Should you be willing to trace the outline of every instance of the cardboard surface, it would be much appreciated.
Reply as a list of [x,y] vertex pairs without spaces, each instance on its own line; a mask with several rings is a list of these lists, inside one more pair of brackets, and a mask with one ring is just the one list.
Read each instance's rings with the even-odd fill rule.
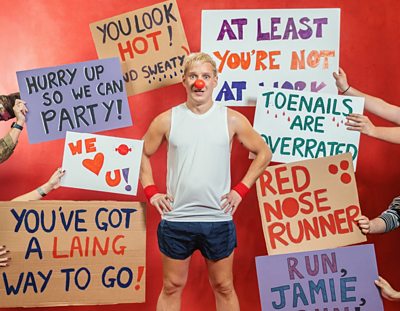
[[332,248],[366,241],[366,237],[361,232],[354,220],[361,215],[354,173],[350,154],[344,154],[330,157],[308,160],[282,165],[270,166],[257,181],[257,193],[265,240],[269,255]]
[[105,304],[145,302],[146,262],[145,258],[146,242],[146,225],[144,204],[136,202],[91,201],[33,201],[31,202],[0,202],[0,235],[3,243],[10,252],[11,261],[10,266],[1,270],[0,285],[0,307],[22,307]]

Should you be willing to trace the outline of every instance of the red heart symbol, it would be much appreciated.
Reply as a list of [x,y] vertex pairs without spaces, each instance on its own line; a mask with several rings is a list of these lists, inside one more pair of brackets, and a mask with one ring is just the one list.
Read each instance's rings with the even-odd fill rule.
[[82,161],[83,166],[98,176],[102,168],[104,161],[104,157],[103,153],[99,153],[95,155],[94,159],[86,159]]

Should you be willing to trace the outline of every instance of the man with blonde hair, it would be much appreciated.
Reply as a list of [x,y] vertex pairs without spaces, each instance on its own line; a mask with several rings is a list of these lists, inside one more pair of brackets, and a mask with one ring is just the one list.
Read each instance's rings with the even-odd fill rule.
[[[261,137],[252,127],[247,119],[240,113],[213,102],[212,93],[218,82],[216,63],[207,53],[195,53],[188,56],[185,65],[182,81],[187,93],[187,101],[166,111],[155,118],[144,137],[144,149],[141,167],[140,179],[147,198],[160,214],[162,218],[158,228],[158,242],[163,262],[163,287],[157,303],[157,311],[180,310],[182,291],[186,283],[191,256],[195,250],[199,250],[205,259],[211,285],[214,293],[217,311],[236,311],[240,309],[238,300],[233,284],[232,266],[234,249],[236,245],[236,231],[232,217],[243,198],[255,181],[265,170],[271,159],[271,152]],[[230,173],[230,153],[233,138],[237,138],[247,149],[256,155],[247,172],[239,184],[231,188]],[[150,161],[150,157],[155,153],[164,140],[168,143],[167,170],[167,193],[161,193],[154,183]]]

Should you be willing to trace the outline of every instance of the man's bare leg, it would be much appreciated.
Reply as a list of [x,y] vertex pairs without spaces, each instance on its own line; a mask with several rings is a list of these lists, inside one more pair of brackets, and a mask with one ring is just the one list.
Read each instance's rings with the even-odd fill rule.
[[212,287],[215,296],[216,304],[216,311],[239,311],[240,309],[239,302],[234,288],[233,281],[233,274],[232,270],[233,266],[233,253],[229,256],[218,261],[214,261],[206,259],[206,262],[208,270],[210,283]]
[[181,307],[181,299],[183,288],[185,287],[188,275],[190,261],[191,257],[183,260],[179,260],[173,259],[163,254],[162,253],[163,271],[163,287],[158,300],[157,307],[156,311],[179,311]]

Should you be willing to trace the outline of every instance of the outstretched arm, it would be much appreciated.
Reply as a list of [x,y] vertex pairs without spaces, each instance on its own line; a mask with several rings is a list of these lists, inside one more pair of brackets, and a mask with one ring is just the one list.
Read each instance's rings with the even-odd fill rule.
[[364,234],[369,234],[382,233],[389,232],[399,227],[400,227],[400,197],[395,197],[389,206],[386,210],[382,212],[380,216],[370,220],[365,216],[361,216],[354,220],[358,222],[358,224],[361,230]]
[[369,220],[369,218],[363,215],[361,215],[361,216],[355,219],[356,220],[359,227],[363,234],[375,234],[382,233],[386,232],[386,225],[384,220],[379,217]]
[[345,95],[363,97],[365,98],[365,109],[374,114],[382,118],[397,124],[400,124],[400,107],[390,104],[383,100],[377,97],[372,96],[362,92],[356,89],[348,83],[346,74],[342,68],[339,68],[339,72],[337,73],[334,72],[333,75],[336,81],[336,85],[340,92],[345,92],[344,96]]
[[17,128],[19,126],[23,127],[25,123],[25,118],[28,111],[25,104],[22,100],[16,99],[15,103],[13,107],[14,114],[16,117],[16,121],[17,127],[13,127],[4,138],[0,140],[0,163],[4,162],[10,157],[13,152],[18,141],[19,137],[21,133],[21,129]]
[[[367,94],[360,91],[349,85],[346,74],[342,68],[339,68],[339,73],[333,73],[338,88],[343,94],[352,96],[365,97],[365,109],[378,116],[394,123],[400,124],[400,107],[392,105],[379,98]],[[347,118],[347,129],[360,132],[369,136],[393,143],[400,144],[400,127],[377,127],[371,122],[367,116],[356,114],[350,114]]]
[[377,127],[371,122],[367,116],[362,115],[353,113],[347,116],[347,121],[345,124],[348,130],[357,131],[372,137],[386,141],[391,143],[400,144],[400,127],[396,126],[397,127]]
[[[14,104],[13,109],[16,119],[15,123],[23,127],[25,124],[26,119],[26,115],[28,112],[25,102],[19,99],[16,99]],[[17,143],[18,139],[20,135],[21,131],[15,128],[12,128],[10,132],[10,136],[12,137],[14,143]]]
[[65,174],[65,169],[64,171],[60,168],[58,168],[52,175],[48,181],[39,187],[32,191],[23,195],[17,197],[12,200],[13,201],[24,201],[39,200],[53,190],[59,188],[60,184],[61,177]]
[[155,185],[151,165],[150,158],[158,149],[169,133],[171,120],[171,111],[169,110],[161,114],[155,119],[154,119],[144,137],[143,136],[144,144],[143,153],[141,162],[140,173],[140,180],[145,192],[146,196],[152,205],[156,207],[157,211],[162,215],[164,211],[171,211],[172,209],[170,202],[174,199],[169,195],[164,193],[160,193]]
[[263,173],[270,162],[272,157],[272,153],[268,146],[262,138],[253,128],[245,116],[235,111],[230,109],[228,111],[228,122],[230,130],[244,146],[246,148],[251,152],[255,154],[255,158],[252,162],[244,177],[238,185],[232,188],[230,192],[221,198],[226,201],[222,204],[222,209],[233,214],[240,203],[242,201],[243,195],[255,182],[259,176]]

